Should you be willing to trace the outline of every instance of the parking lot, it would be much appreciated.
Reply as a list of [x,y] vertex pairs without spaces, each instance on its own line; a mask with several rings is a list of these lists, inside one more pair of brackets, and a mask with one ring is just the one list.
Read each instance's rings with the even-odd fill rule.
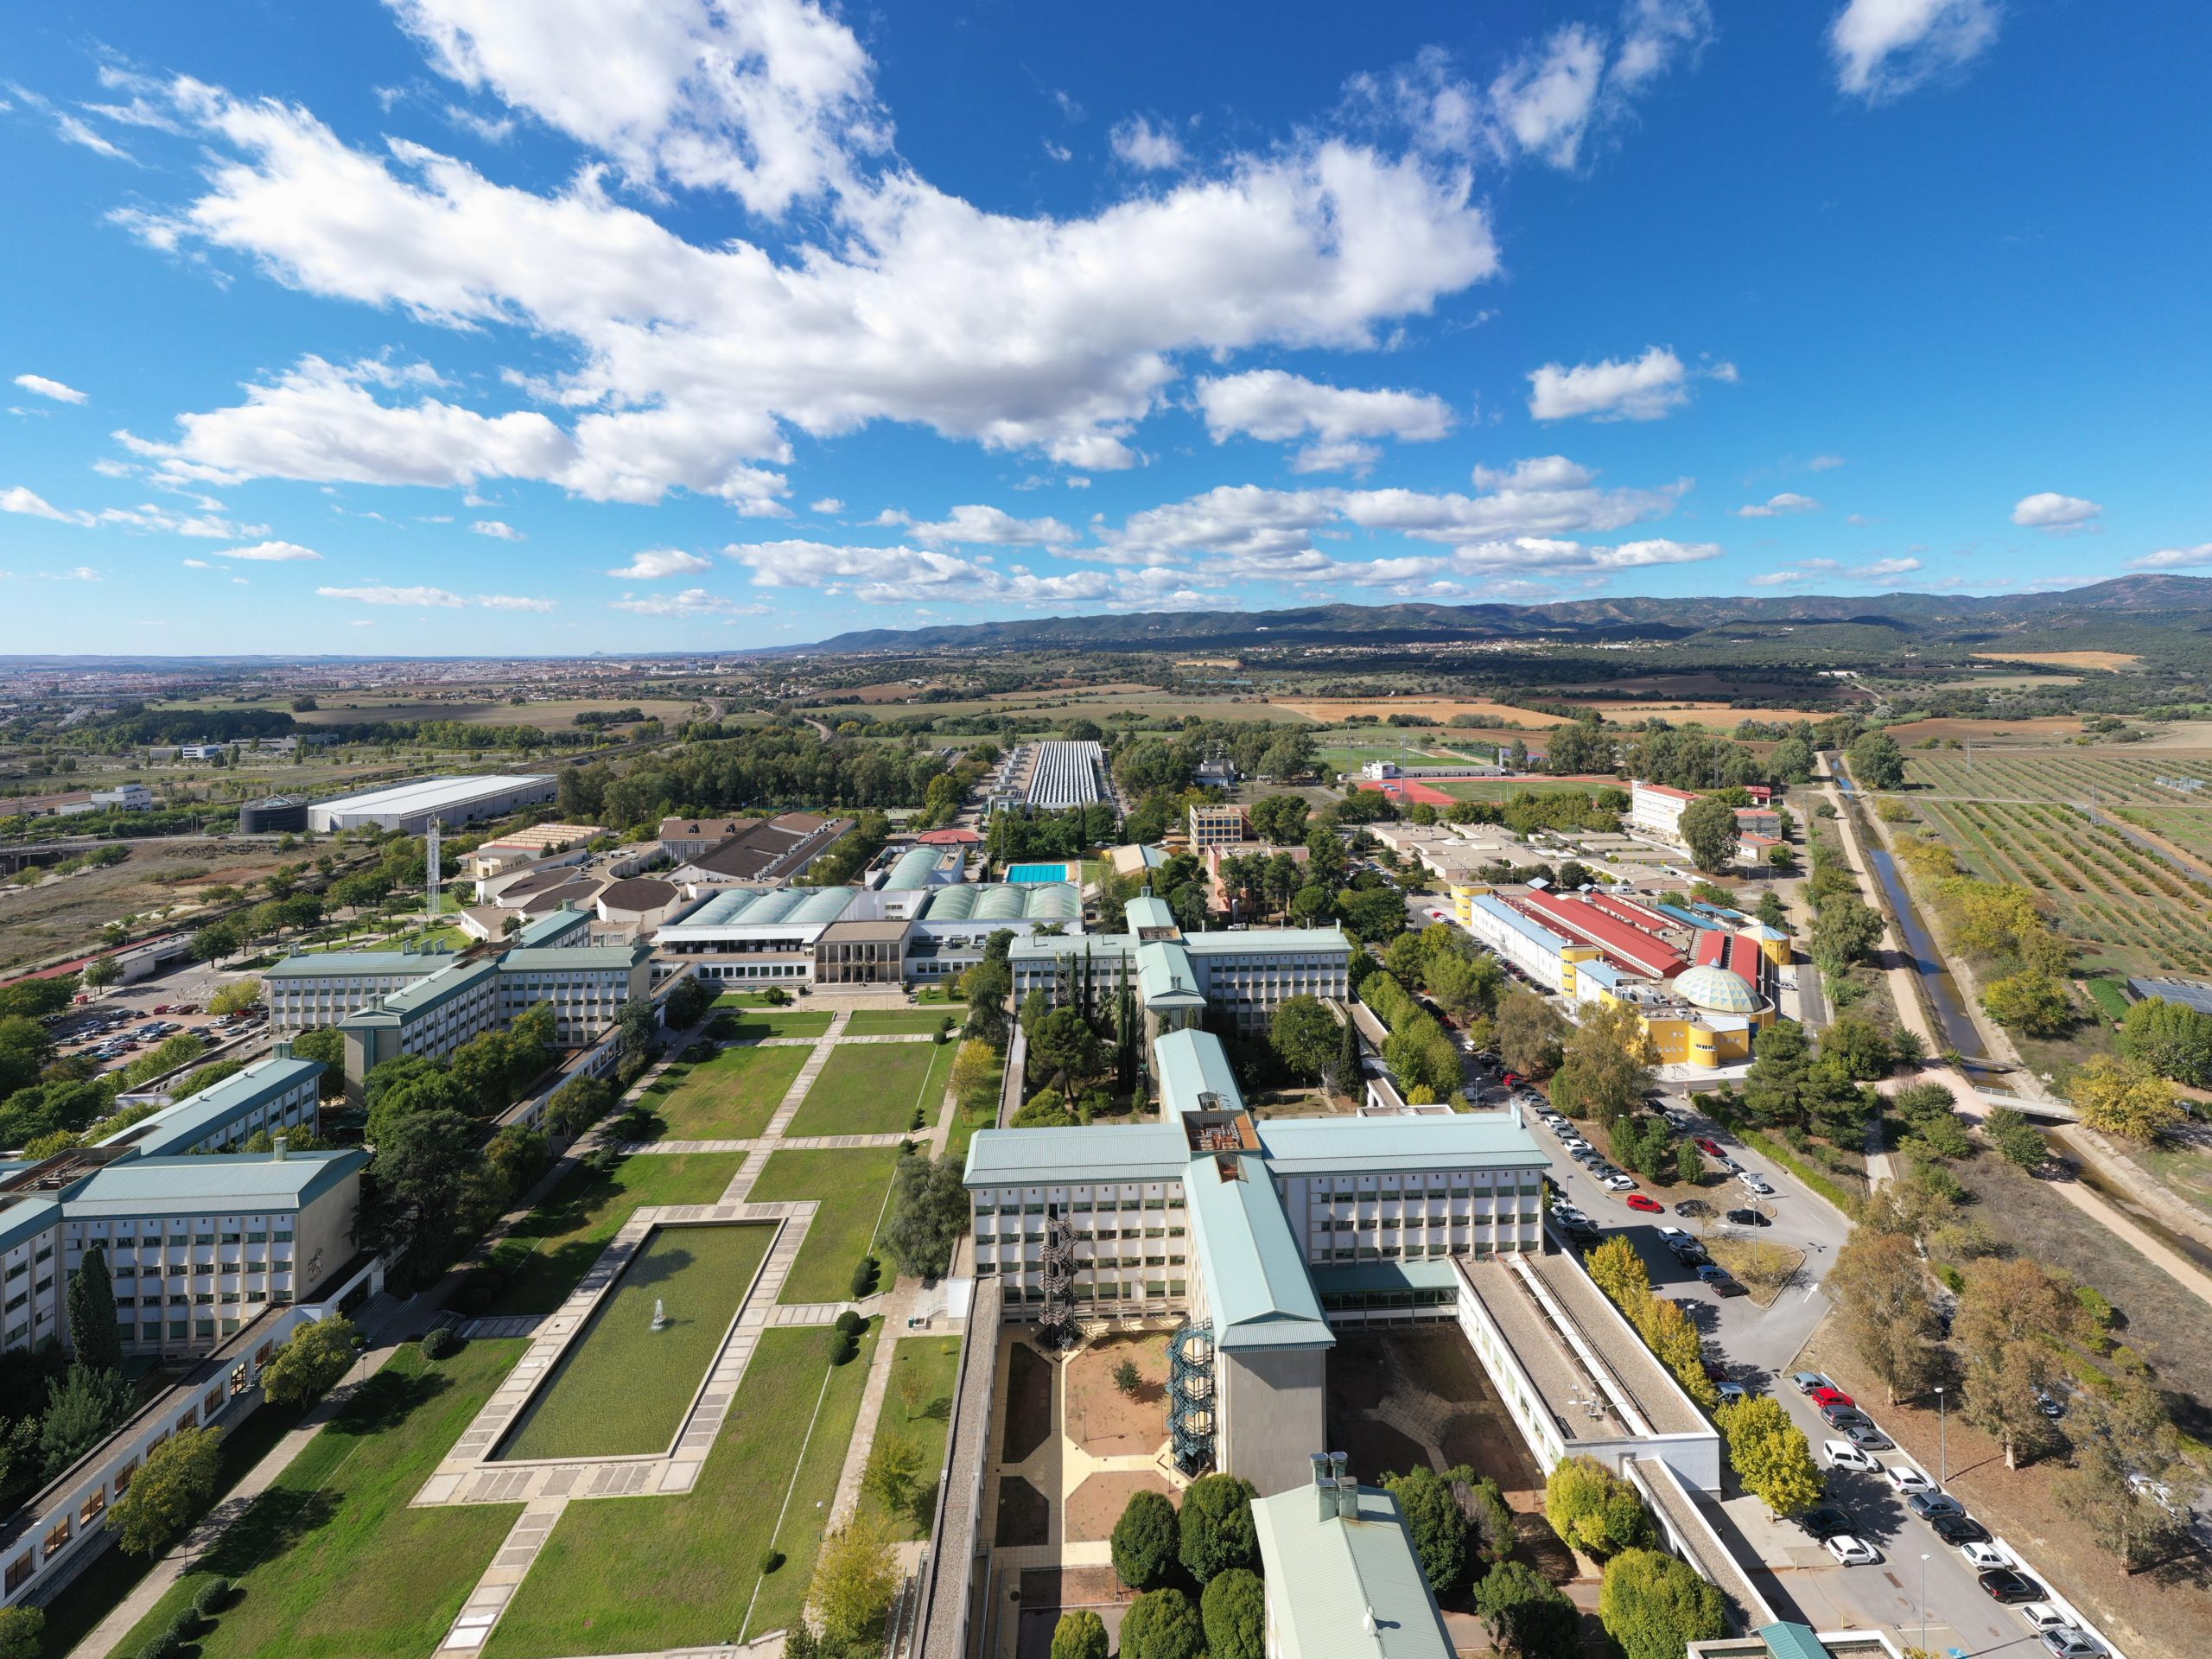
[[231,1053],[243,1053],[260,1046],[254,1039],[265,1037],[265,1014],[257,1009],[254,1017],[228,1025],[206,1011],[208,1001],[228,977],[199,964],[188,964],[131,985],[80,994],[84,999],[60,1015],[52,1027],[60,1054],[91,1057],[102,1071],[120,1070],[179,1033],[190,1033],[213,1045],[243,1033],[249,1040]]
[[[1713,1173],[1696,1188],[1678,1181],[1662,1186],[1616,1170],[1600,1156],[1578,1161],[1569,1148],[1577,1126],[1533,1116],[1550,1109],[1539,1088],[1503,1088],[1496,1068],[1470,1058],[1468,1082],[1478,1104],[1500,1107],[1517,1095],[1549,1160],[1560,1203],[1588,1220],[1571,1234],[1554,1219],[1554,1233],[1563,1245],[1590,1247],[1618,1232],[1638,1250],[1656,1294],[1678,1300],[1705,1337],[1707,1354],[1728,1384],[1774,1395],[1808,1438],[1827,1474],[1827,1505],[1842,1512],[1810,1527],[1773,1521],[1756,1497],[1728,1499],[1722,1529],[1744,1561],[1765,1563],[1758,1583],[1776,1605],[1820,1629],[1881,1627],[1937,1654],[2042,1656],[2050,1653],[2025,1611],[1994,1599],[1961,1546],[1948,1543],[1906,1501],[1916,1465],[1879,1435],[1882,1402],[1853,1402],[1875,1429],[1866,1459],[1875,1467],[1833,1467],[1826,1446],[1847,1438],[1790,1379],[1800,1353],[1831,1306],[1821,1287],[1828,1265],[1849,1234],[1843,1215],[1675,1095],[1662,1104],[1678,1138],[1700,1142]],[[1699,1276],[1700,1241],[1751,1236],[1804,1252],[1802,1266],[1767,1306]],[[1835,1559],[1815,1534],[1847,1532],[1870,1546],[1876,1559],[1847,1565]],[[1724,1219],[1726,1211],[1756,1206],[1767,1225],[1743,1225]],[[1708,1217],[1682,1216],[1675,1207],[1691,1199],[1719,1212]],[[1429,901],[1409,901],[1409,922],[1427,925]],[[1755,1194],[1728,1164],[1770,1189]]]

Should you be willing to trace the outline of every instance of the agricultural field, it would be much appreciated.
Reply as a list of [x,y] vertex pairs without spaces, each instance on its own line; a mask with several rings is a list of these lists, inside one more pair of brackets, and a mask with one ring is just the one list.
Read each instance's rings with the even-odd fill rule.
[[[1980,801],[2032,801],[2087,804],[2093,789],[2101,806],[2190,806],[2201,801],[2203,810],[2212,813],[2212,750],[2190,751],[2166,749],[2146,754],[2132,747],[2126,749],[1976,749],[1970,761],[1962,751],[1907,753],[1907,788],[1942,796],[1961,796]],[[2200,791],[2184,786],[2192,778],[2202,785]]]
[[2131,841],[2120,829],[2064,804],[1916,800],[1914,809],[1977,876],[2032,887],[2049,903],[2056,926],[2085,948],[2084,970],[2212,972],[2212,881]]
[[340,694],[315,709],[295,716],[301,726],[339,725],[390,721],[447,721],[463,724],[525,726],[545,731],[574,729],[577,713],[639,709],[644,717],[673,724],[689,718],[696,705],[689,701],[621,697],[558,699],[514,703],[500,701],[454,701],[389,699]]
[[1462,801],[1504,803],[1524,792],[1538,795],[1568,793],[1588,795],[1601,785],[1568,780],[1497,779],[1493,780],[1441,781],[1430,785],[1455,798]]
[[1279,697],[1268,700],[1268,711],[1274,718],[1289,712],[1324,724],[1337,724],[1351,716],[1370,716],[1382,721],[1395,714],[1427,717],[1442,724],[1462,714],[1496,726],[1541,731],[1567,722],[1560,717],[1489,700],[1415,696],[1362,699]]
[[2142,660],[2139,655],[2099,651],[2075,651],[2049,652],[1983,652],[1969,653],[1977,659],[2000,662],[2020,662],[2069,668],[2076,667],[2117,673],[2132,668]]

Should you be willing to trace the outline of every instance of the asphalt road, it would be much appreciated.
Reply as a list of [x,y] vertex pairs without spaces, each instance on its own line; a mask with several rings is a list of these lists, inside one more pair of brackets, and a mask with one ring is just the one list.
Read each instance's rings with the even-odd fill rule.
[[[1748,1171],[1763,1175],[1775,1193],[1760,1203],[1773,1219],[1771,1227],[1738,1230],[1716,1218],[1688,1219],[1672,1213],[1674,1205],[1694,1194],[1721,1211],[1750,1204],[1752,1196],[1729,1178],[1692,1189],[1676,1182],[1663,1187],[1640,1179],[1637,1189],[1668,1206],[1663,1217],[1640,1213],[1574,1162],[1541,1122],[1531,1125],[1539,1144],[1551,1155],[1551,1176],[1566,1198],[1605,1234],[1623,1233],[1645,1262],[1655,1291],[1681,1301],[1706,1338],[1708,1354],[1748,1389],[1773,1395],[1807,1435],[1824,1468],[1823,1442],[1839,1438],[1787,1378],[1804,1345],[1832,1306],[1822,1288],[1828,1265],[1848,1236],[1849,1223],[1825,1201],[1688,1105],[1686,1090],[1675,1089],[1675,1109],[1688,1116],[1685,1137],[1710,1137]],[[1900,1643],[1920,1642],[1924,1554],[1927,1646],[1939,1655],[1955,1647],[1974,1656],[2038,1656],[2044,1653],[2024,1619],[1987,1598],[1960,1552],[1943,1542],[1911,1513],[1878,1473],[1828,1469],[1828,1499],[1846,1508],[1883,1560],[1868,1566],[1789,1567],[1764,1580],[1817,1629],[1884,1627],[1900,1633]],[[1804,1264],[1770,1306],[1761,1308],[1751,1296],[1721,1299],[1675,1259],[1657,1234],[1662,1224],[1680,1227],[1695,1236],[1743,1234],[1803,1250]],[[1763,1529],[1792,1524],[1770,1520],[1761,1508],[1738,1528],[1753,1554],[1767,1540],[1757,1535]],[[1434,899],[1415,894],[1408,901],[1408,922],[1418,928],[1431,924]],[[1813,1541],[1793,1527],[1792,1544],[1802,1552]],[[1882,1405],[1871,1400],[1860,1405],[1880,1425]],[[1903,1453],[1878,1453],[1885,1463],[1910,1463]]]

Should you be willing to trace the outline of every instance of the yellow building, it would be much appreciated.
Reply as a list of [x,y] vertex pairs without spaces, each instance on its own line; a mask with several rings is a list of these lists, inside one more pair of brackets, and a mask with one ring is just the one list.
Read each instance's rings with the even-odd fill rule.
[[1628,976],[1601,963],[1580,964],[1577,981],[1580,1001],[1625,1005],[1635,1010],[1662,1065],[1684,1065],[1709,1071],[1750,1062],[1756,1037],[1777,1015],[1772,1005],[1761,1000],[1740,976],[1725,969],[1694,965],[1665,984]]

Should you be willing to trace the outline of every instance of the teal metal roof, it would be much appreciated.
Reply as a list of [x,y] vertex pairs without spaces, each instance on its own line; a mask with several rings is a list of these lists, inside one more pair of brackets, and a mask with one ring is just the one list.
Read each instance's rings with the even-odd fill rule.
[[1242,1110],[1244,1103],[1221,1042],[1211,1034],[1193,1030],[1182,1030],[1161,1034],[1154,1043],[1155,1065],[1163,1112],[1172,1125],[1179,1114],[1202,1109],[1198,1096],[1209,1093],[1223,1097],[1222,1110]]
[[1153,941],[1137,946],[1137,986],[1140,1001],[1147,1009],[1204,1007],[1205,1001],[1195,969],[1180,944],[1166,941]]
[[1764,1643],[1773,1659],[1831,1659],[1830,1652],[1811,1627],[1802,1624],[1778,1622],[1756,1629],[1754,1634]]
[[1270,1605],[1279,1616],[1270,1622],[1282,1659],[1452,1659],[1453,1647],[1422,1573],[1395,1499],[1386,1491],[1360,1487],[1357,1518],[1320,1518],[1318,1493],[1308,1486],[1255,1501],[1252,1509]]
[[958,883],[942,887],[927,899],[918,918],[926,922],[970,920],[1067,920],[1081,914],[1078,889],[1068,883],[1005,884]]
[[544,948],[573,933],[588,931],[593,918],[592,913],[564,906],[551,913],[527,925],[512,936],[512,946],[517,949]]
[[1125,902],[1125,913],[1128,926],[1133,933],[1149,928],[1174,928],[1179,925],[1171,908],[1163,898],[1145,893]]
[[912,891],[927,886],[933,872],[937,869],[943,849],[931,846],[916,846],[901,855],[893,864],[881,888],[885,892]]
[[970,1141],[964,1178],[967,1185],[1005,1186],[1182,1179],[1189,1154],[1181,1127],[1172,1122],[1124,1125],[1096,1125],[1049,1128],[987,1129],[977,1132]]
[[261,972],[264,979],[404,976],[426,976],[454,964],[456,957],[451,952],[413,952],[359,950],[294,954],[283,958]]
[[1468,1166],[1542,1168],[1548,1161],[1527,1128],[1514,1125],[1510,1113],[1494,1112],[1401,1117],[1277,1118],[1257,1125],[1269,1167],[1277,1173],[1420,1171]]
[[365,1166],[370,1155],[364,1150],[296,1153],[282,1159],[268,1154],[213,1154],[165,1158],[122,1158],[98,1171],[69,1197],[67,1208],[71,1219],[162,1214],[219,1215],[302,1206]]
[[1228,1153],[1192,1159],[1185,1175],[1185,1198],[1205,1280],[1216,1343],[1226,1351],[1333,1346],[1334,1340],[1264,1161],[1254,1154]]
[[855,889],[833,887],[815,888],[747,889],[717,893],[671,925],[682,927],[770,925],[802,925],[829,923],[839,918],[855,898]]
[[271,1058],[261,1061],[108,1136],[96,1144],[122,1141],[136,1148],[143,1156],[159,1157],[173,1150],[181,1152],[238,1120],[274,1097],[320,1076],[327,1069],[321,1061],[295,1058]]
[[0,1253],[11,1249],[58,1224],[62,1217],[62,1202],[48,1193],[0,1195]]
[[651,956],[651,946],[637,944],[574,947],[548,947],[509,950],[499,958],[498,965],[505,972],[580,972],[630,968]]

